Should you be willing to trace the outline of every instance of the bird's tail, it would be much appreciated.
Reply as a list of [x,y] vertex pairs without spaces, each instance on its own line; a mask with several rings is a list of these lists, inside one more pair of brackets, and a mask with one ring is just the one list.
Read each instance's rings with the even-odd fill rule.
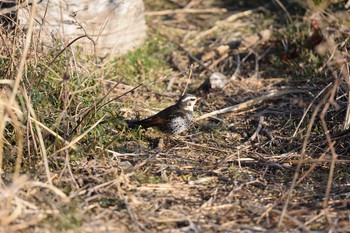
[[145,129],[150,128],[148,127],[153,127],[154,125],[155,124],[151,122],[150,119],[145,119],[141,120],[126,120],[126,122],[129,128],[136,128],[141,127]]
[[136,128],[140,126],[141,126],[143,125],[139,122],[141,121],[135,120],[126,120],[127,126],[130,128]]

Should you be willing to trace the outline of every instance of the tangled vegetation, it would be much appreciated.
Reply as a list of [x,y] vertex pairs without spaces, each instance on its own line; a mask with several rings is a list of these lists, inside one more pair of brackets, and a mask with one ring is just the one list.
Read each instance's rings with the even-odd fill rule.
[[[298,232],[321,231],[344,232],[350,228],[349,216],[350,170],[349,164],[350,88],[349,64],[350,34],[349,12],[344,1],[198,1],[179,0],[175,1],[146,1],[148,36],[144,46],[119,58],[95,61],[94,57],[75,53],[58,45],[50,51],[43,51],[37,43],[28,39],[35,31],[1,32],[0,61],[1,86],[0,97],[0,166],[1,172],[0,195],[0,232],[247,232]],[[196,105],[196,117],[189,131],[177,137],[166,135],[154,129],[128,129],[124,120],[146,117],[174,103],[183,92],[191,93],[203,99]],[[209,77],[215,71],[227,76],[227,84],[219,89],[208,85]]]

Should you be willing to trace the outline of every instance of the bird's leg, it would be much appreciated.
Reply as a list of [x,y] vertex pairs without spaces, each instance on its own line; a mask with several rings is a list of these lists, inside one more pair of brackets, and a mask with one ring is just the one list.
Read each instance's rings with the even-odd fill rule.
[[159,151],[163,151],[165,147],[164,140],[162,137],[160,137],[158,142],[158,146],[157,146],[159,150]]

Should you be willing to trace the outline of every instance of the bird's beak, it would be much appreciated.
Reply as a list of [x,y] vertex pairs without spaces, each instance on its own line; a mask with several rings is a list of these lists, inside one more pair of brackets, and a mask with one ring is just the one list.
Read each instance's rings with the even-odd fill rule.
[[197,102],[203,98],[199,97],[197,99],[196,97],[196,102]]

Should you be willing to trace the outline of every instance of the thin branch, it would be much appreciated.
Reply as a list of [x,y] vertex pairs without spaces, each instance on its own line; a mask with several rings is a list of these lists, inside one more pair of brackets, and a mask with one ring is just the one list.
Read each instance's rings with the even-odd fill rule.
[[317,105],[311,117],[310,122],[308,125],[307,131],[305,137],[301,153],[301,157],[297,166],[295,172],[291,185],[291,186],[286,194],[282,196],[280,200],[282,200],[286,198],[280,217],[278,224],[278,227],[281,227],[284,218],[286,214],[289,203],[291,196],[292,193],[297,184],[297,181],[299,174],[300,169],[306,155],[306,149],[307,143],[311,134],[311,131],[314,124],[314,122],[319,111],[321,107],[329,97],[329,92],[328,92],[321,102]]
[[94,45],[95,47],[95,42],[91,37],[86,34],[87,35],[83,35],[76,38],[69,43],[54,57],[48,65],[49,68],[57,58],[68,48],[75,42],[80,39],[85,38],[85,37],[89,39]]
[[183,8],[183,9],[165,10],[159,11],[155,11],[145,12],[145,15],[148,16],[160,16],[172,14],[186,13],[187,14],[197,14],[216,13],[223,13],[227,12],[227,9],[223,8],[215,8],[199,9]]
[[330,136],[327,124],[325,118],[325,116],[331,104],[334,100],[336,93],[338,87],[339,87],[341,79],[334,77],[336,78],[333,89],[331,90],[331,94],[328,101],[325,105],[321,113],[320,117],[322,126],[324,130],[328,145],[329,145],[332,156],[332,159],[330,167],[329,174],[326,191],[324,200],[323,204],[323,208],[327,209],[328,205],[328,202],[330,194],[330,190],[332,185],[333,176],[334,172],[335,162],[337,155],[334,148],[331,137]]
[[193,120],[195,121],[193,122],[197,121],[223,114],[239,111],[259,104],[269,99],[276,98],[276,97],[288,94],[300,93],[304,93],[309,95],[313,95],[311,93],[305,90],[273,90],[271,91],[265,95],[255,98],[239,104],[231,106],[218,110],[205,114]]
[[303,115],[296,128],[295,129],[294,133],[293,133],[292,137],[296,137],[297,134],[301,125],[305,119],[305,118],[307,114],[310,110],[317,98],[318,99],[329,87],[333,84],[332,82],[330,83],[319,92],[313,99],[308,106]]

